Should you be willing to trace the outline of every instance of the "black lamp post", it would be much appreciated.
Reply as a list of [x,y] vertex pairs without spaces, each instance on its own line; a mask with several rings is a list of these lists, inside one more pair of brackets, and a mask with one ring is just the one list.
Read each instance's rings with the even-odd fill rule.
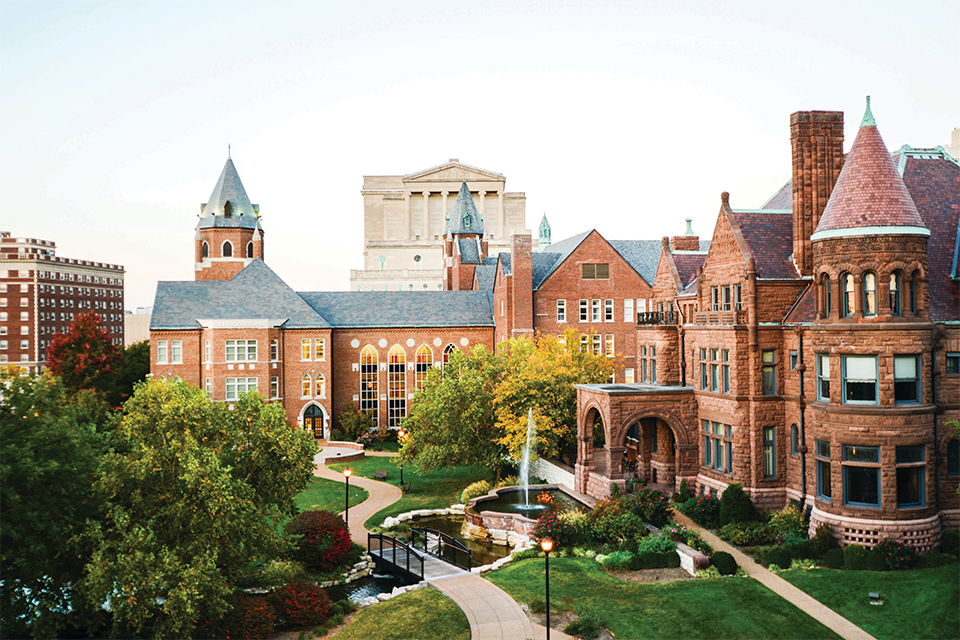
[[545,597],[546,619],[546,639],[549,640],[550,636],[550,609],[549,586],[549,554],[553,547],[553,540],[546,538],[540,541],[541,548],[545,554]]
[[[403,439],[407,433],[401,428],[398,433],[398,439],[402,446]],[[399,466],[400,474],[400,484],[402,485],[404,484],[403,479],[403,466],[402,461]]]
[[345,524],[349,530],[349,479],[352,473],[351,469],[347,468],[342,471],[346,481],[345,488]]

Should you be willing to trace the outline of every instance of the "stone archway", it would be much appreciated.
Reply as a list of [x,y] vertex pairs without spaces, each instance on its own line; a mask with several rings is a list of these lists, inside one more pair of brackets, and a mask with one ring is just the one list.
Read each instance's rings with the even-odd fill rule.
[[320,405],[314,402],[306,404],[302,409],[299,422],[305,431],[312,434],[317,439],[329,439],[329,421],[325,409]]
[[661,418],[654,416],[646,416],[634,421],[623,433],[623,472],[625,481],[635,477],[643,480],[649,485],[659,486],[673,490],[676,476],[676,460],[677,456],[676,437],[670,425]]

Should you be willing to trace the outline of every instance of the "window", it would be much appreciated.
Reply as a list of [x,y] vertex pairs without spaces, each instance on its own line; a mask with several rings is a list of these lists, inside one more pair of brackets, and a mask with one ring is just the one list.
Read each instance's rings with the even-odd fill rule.
[[916,314],[917,308],[917,295],[919,283],[918,272],[914,271],[911,276],[910,293],[910,310],[912,314]]
[[582,267],[582,279],[586,280],[599,279],[609,279],[609,264],[604,263],[594,264],[585,263],[581,265]]
[[731,378],[730,373],[730,366],[729,364],[730,354],[729,350],[725,349],[721,351],[722,364],[721,366],[722,374],[722,392],[726,394],[730,394],[730,382]]
[[896,446],[897,507],[916,507],[925,505],[925,475],[926,471],[925,458],[925,445],[920,445]]
[[864,316],[875,316],[877,313],[877,278],[875,273],[871,272],[866,272],[863,277],[863,310]]
[[798,350],[789,350],[789,367],[791,371],[796,370],[798,362]]
[[212,378],[206,378],[205,381],[205,391],[208,396],[208,397],[212,397]]
[[232,245],[229,241],[225,241],[222,246],[221,251],[221,257],[233,257],[233,249]]
[[8,348],[8,341],[6,340],[0,340],[0,349],[5,350]]
[[325,338],[315,338],[315,352],[314,356],[315,360],[320,361],[325,361]]
[[898,316],[902,315],[901,302],[902,274],[899,270],[891,273],[889,283],[889,299],[890,309],[893,316]]
[[375,425],[378,425],[378,353],[372,345],[368,345],[363,348],[360,357],[361,388],[360,399],[360,411],[368,411]]
[[209,256],[209,246],[207,242],[203,242],[202,245],[201,251],[201,255],[202,259],[207,259]]
[[405,373],[406,369],[405,352],[400,345],[395,345],[389,350],[388,377],[388,427],[399,427],[401,420],[406,416],[406,384]]
[[29,312],[21,312],[20,320],[23,321],[29,321]]
[[450,359],[452,355],[458,348],[452,344],[448,344],[443,351],[443,360],[442,358],[443,367],[445,368]]
[[249,378],[226,378],[226,401],[238,400],[240,395],[245,393],[257,391],[257,378],[253,377]]
[[719,389],[719,349],[710,349],[710,358],[711,362],[710,367],[710,390],[716,393]]
[[246,249],[246,257],[249,258],[253,258],[253,246],[252,242],[248,242]]
[[775,427],[764,427],[763,432],[764,442],[763,440],[764,462],[764,478],[776,478],[776,459],[775,436]]
[[637,322],[637,318],[634,316],[633,307],[633,299],[624,299],[624,322],[635,323]]
[[7,298],[3,297],[4,298],[0,298],[0,307],[4,307],[7,306]]
[[632,368],[625,368],[624,373],[624,382],[628,384],[634,383],[635,379],[635,370]]
[[704,443],[704,466],[713,468],[723,473],[732,473],[732,442],[733,426],[703,419]]
[[601,322],[601,300],[597,299],[593,299],[591,302],[591,322]]
[[615,356],[615,351],[614,340],[615,336],[612,334],[605,334],[605,343],[604,352],[606,356],[611,358]]
[[589,301],[582,298],[579,302],[579,322],[589,322]]
[[28,335],[30,327],[28,325],[24,325],[20,327],[20,334],[23,335]]
[[830,359],[828,354],[817,354],[817,399],[828,402],[830,401]]
[[911,404],[920,402],[919,356],[911,355],[909,356],[894,356],[894,373],[895,381],[894,388],[895,404]]
[[855,309],[855,287],[853,275],[849,273],[845,273],[840,275],[840,280],[842,291],[842,310],[841,317],[851,317]]
[[316,395],[321,398],[326,398],[325,381],[325,377],[322,373],[318,373],[316,377]]
[[956,374],[960,373],[960,353],[956,353],[946,352],[946,374]]
[[763,395],[777,395],[777,386],[776,363],[777,359],[775,350],[764,350],[762,353],[762,391]]
[[556,302],[556,314],[558,323],[566,323],[566,300],[562,299],[558,299]]
[[700,373],[701,389],[704,390],[708,389],[708,382],[707,369],[708,365],[707,358],[707,351],[704,347],[699,350],[700,360]]
[[211,340],[205,340],[204,345],[204,362],[208,363],[211,362]]
[[580,339],[580,349],[581,353],[589,352],[589,335],[585,334],[581,334]]
[[960,475],[960,440],[954,440],[948,441],[947,448],[947,474],[951,476]]
[[656,345],[650,345],[649,350],[649,357],[650,355],[649,364],[650,382],[655,384],[657,381],[657,373],[656,350]]
[[276,375],[270,378],[270,399],[279,399],[279,379]]
[[592,334],[592,353],[595,355],[600,355],[602,351],[602,336],[599,334]]
[[795,456],[799,456],[799,430],[798,425],[794,423],[791,426],[791,455]]
[[637,313],[646,313],[647,305],[647,299],[636,299],[636,309]]
[[168,357],[167,352],[167,341],[163,340],[157,341],[157,364],[167,364]]
[[28,307],[29,305],[29,298],[21,298],[21,302],[20,306],[23,307]]
[[307,398],[312,396],[312,380],[309,374],[304,374],[301,380],[301,398]]
[[225,340],[225,362],[234,362],[257,361],[257,340]]
[[877,404],[877,361],[876,356],[856,356],[851,355],[842,357],[843,373],[843,403],[858,404]]
[[310,360],[311,350],[311,340],[308,338],[302,338],[301,341],[301,361],[306,361]]
[[857,506],[876,507],[881,507],[880,486],[879,447],[871,446],[843,445],[842,450],[844,498],[844,504]]
[[734,298],[734,308],[738,311],[742,310],[742,285],[738,284],[733,286]]
[[415,373],[415,387],[417,391],[422,390],[427,379],[430,367],[432,363],[432,350],[426,344],[422,344],[417,350],[416,354]]
[[827,441],[817,440],[815,452],[816,462],[816,473],[817,495],[819,498],[830,501],[832,497],[831,478],[831,464],[830,460],[831,456],[830,443]]
[[610,299],[604,299],[604,322],[614,322],[614,300]]
[[172,340],[171,343],[171,364],[182,364],[182,341],[178,340]]
[[270,357],[271,361],[277,361],[279,353],[278,339],[272,339],[270,343]]
[[720,311],[720,287],[715,286],[711,288],[711,311]]
[[7,312],[0,312],[0,321],[4,322],[8,321],[8,316]]

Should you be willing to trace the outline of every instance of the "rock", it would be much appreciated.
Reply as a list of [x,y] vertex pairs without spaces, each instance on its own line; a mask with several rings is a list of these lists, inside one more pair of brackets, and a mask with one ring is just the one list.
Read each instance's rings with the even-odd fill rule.
[[388,600],[392,598],[392,594],[385,593],[381,593],[376,596],[379,601],[383,602]]

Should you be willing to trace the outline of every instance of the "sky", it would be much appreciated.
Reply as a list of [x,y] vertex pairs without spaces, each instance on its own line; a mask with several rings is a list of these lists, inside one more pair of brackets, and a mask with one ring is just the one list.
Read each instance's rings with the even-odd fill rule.
[[946,146],[952,129],[960,126],[960,3],[956,1],[779,1],[484,2],[182,1],[146,2],[0,0],[0,231],[57,242],[57,255],[124,265],[127,309],[152,304],[158,280],[193,280],[193,237],[201,202],[207,201],[226,160],[228,146],[251,201],[260,204],[267,264],[297,291],[347,290],[350,269],[362,269],[363,229],[362,175],[412,173],[454,159],[506,175],[506,190],[526,192],[527,226],[534,231],[546,213],[556,241],[595,227],[607,239],[652,239],[683,233],[687,217],[701,238],[712,235],[722,191],[729,191],[733,208],[758,208],[790,178],[789,114],[803,109],[844,111],[847,150],[853,141],[867,94],[887,148]]

